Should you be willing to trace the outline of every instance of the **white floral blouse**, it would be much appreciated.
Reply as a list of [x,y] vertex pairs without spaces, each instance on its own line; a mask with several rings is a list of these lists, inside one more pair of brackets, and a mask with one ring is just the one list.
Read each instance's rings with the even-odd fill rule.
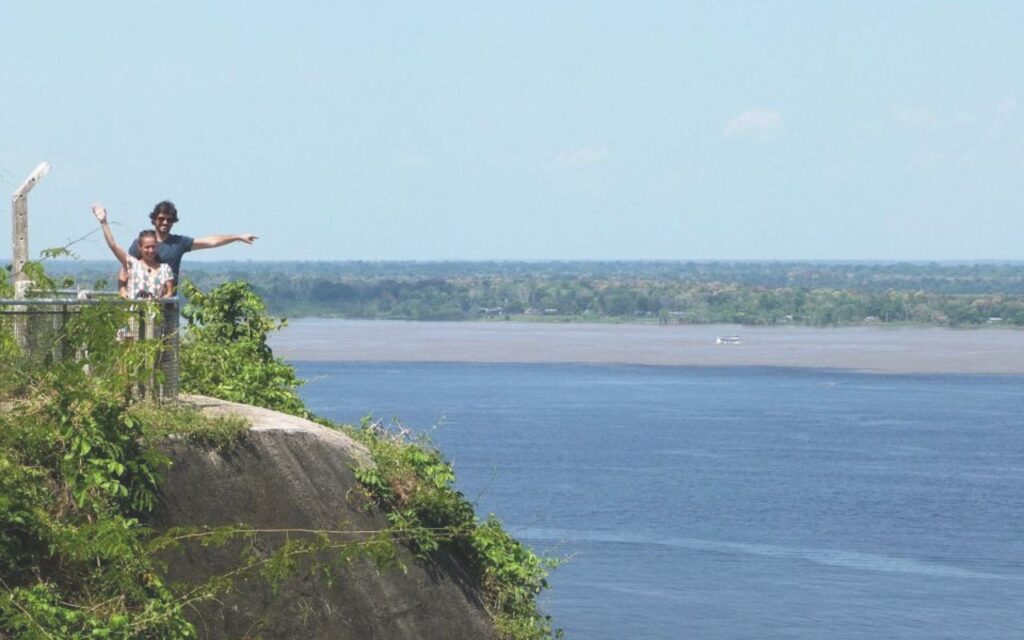
[[127,290],[129,297],[134,299],[143,298],[159,298],[163,292],[166,282],[174,280],[173,272],[168,264],[162,262],[157,270],[151,270],[140,260],[128,255],[127,262],[128,277]]

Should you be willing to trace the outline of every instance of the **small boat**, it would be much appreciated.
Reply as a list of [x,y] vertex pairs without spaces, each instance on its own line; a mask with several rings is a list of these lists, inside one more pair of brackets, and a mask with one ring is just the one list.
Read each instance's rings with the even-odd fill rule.
[[719,336],[716,340],[716,344],[730,344],[728,345],[743,344],[739,336]]

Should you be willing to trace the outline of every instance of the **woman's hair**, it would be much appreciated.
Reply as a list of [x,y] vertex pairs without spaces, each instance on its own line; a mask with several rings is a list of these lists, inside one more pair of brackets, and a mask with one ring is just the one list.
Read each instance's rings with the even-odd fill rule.
[[178,220],[177,210],[173,202],[166,200],[160,202],[155,205],[153,210],[149,216],[154,223],[156,218],[160,214],[168,216],[172,219],[172,222],[177,222]]
[[138,236],[138,242],[140,245],[143,238],[152,238],[159,243],[157,236],[156,231],[151,229],[147,229],[140,232]]

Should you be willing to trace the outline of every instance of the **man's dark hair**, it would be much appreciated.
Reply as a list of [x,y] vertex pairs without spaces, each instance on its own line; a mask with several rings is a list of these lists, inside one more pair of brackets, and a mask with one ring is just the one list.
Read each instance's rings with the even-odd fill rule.
[[178,221],[177,210],[173,202],[166,200],[158,203],[155,206],[149,217],[153,223],[158,215],[165,215],[170,217],[173,223]]

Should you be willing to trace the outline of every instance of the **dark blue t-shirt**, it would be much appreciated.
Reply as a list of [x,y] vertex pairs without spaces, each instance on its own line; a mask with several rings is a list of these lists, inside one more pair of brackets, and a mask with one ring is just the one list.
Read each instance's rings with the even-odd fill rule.
[[[165,240],[158,245],[157,251],[160,262],[168,264],[173,272],[176,286],[179,282],[179,271],[182,258],[184,254],[192,250],[194,240],[192,237],[170,234]],[[136,258],[141,258],[138,246],[137,238],[130,246],[128,251],[130,255]]]

